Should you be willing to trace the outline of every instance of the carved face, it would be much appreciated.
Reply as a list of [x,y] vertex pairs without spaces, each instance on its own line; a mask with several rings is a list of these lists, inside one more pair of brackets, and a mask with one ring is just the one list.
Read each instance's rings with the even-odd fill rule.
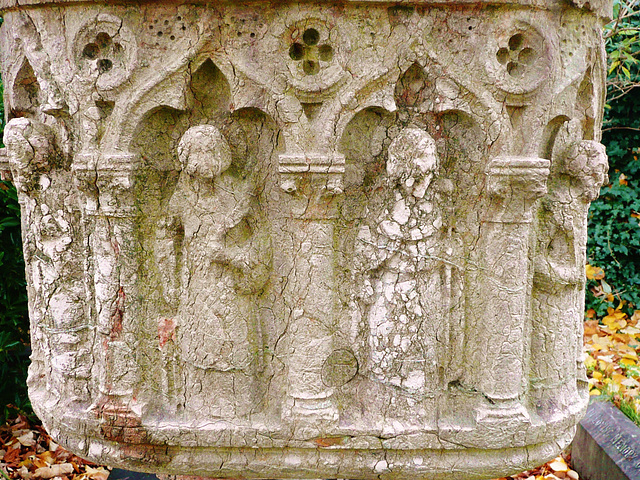
[[11,169],[15,183],[24,191],[28,184],[34,180],[34,174],[38,171],[45,172],[56,155],[56,151],[50,130],[45,125],[27,118],[14,118],[7,123],[4,132],[4,140],[11,163]]
[[596,199],[599,194],[600,188],[608,182],[608,159],[605,148],[602,144],[594,141],[583,141],[576,144],[572,147],[567,159],[566,169],[568,174],[576,178],[579,182],[581,192],[581,196],[585,201],[590,202]]
[[7,151],[13,162],[20,167],[25,168],[29,162],[33,159],[34,155],[33,148],[27,139],[28,134],[31,127],[31,122],[26,118],[17,118],[9,121],[4,130],[4,142],[7,148]]
[[199,176],[205,178],[214,178],[218,176],[228,169],[232,160],[231,151],[225,139],[219,130],[215,127],[211,125],[200,125],[187,130],[181,139],[178,145],[178,156],[184,172],[192,176]]

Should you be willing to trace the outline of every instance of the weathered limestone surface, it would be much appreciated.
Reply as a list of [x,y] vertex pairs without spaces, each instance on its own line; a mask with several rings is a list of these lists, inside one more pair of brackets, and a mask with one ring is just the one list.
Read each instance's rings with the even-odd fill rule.
[[156,472],[235,478],[482,479],[520,471],[551,458],[570,441],[588,402],[581,343],[587,208],[606,178],[607,160],[600,138],[605,66],[600,28],[612,5],[606,0],[573,3],[555,0],[354,2],[99,2],[2,0],[2,71],[8,120],[2,169],[11,171],[22,205],[33,349],[29,386],[34,408],[58,442],[98,462]]

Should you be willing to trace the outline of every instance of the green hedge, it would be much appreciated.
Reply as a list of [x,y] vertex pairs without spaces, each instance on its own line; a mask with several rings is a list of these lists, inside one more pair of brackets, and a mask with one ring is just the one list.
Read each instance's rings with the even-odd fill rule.
[[[24,260],[23,262],[20,222],[20,212],[15,188],[10,182],[0,181],[0,423],[7,415],[7,405],[11,404],[30,414],[30,406],[26,391],[26,377],[29,348],[29,322],[28,317]],[[1,140],[4,123],[4,108],[0,103],[0,138]],[[0,81],[0,94],[3,86]]]
[[[609,101],[606,107],[602,143],[606,145],[610,164],[610,184],[602,188],[600,198],[592,204],[590,211],[588,254],[589,263],[602,268],[606,273],[604,280],[589,280],[587,287],[587,307],[595,309],[600,317],[608,307],[617,307],[622,299],[627,302],[625,308],[630,313],[635,309],[640,309],[640,210],[640,159],[640,72],[636,57],[640,56],[639,30],[640,20],[637,10],[632,15],[618,23],[617,31],[608,31],[607,49],[609,57],[608,97],[617,99]],[[624,4],[617,0],[614,7],[621,8]]]

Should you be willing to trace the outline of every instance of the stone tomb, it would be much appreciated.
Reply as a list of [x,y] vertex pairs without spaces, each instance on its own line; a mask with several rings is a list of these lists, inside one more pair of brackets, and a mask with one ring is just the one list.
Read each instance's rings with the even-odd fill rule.
[[8,119],[2,168],[10,171],[21,200],[33,352],[28,384],[34,408],[56,440],[76,453],[99,462],[153,472],[234,478],[481,479],[521,471],[555,456],[571,439],[588,401],[581,346],[587,208],[606,178],[607,160],[600,138],[605,72],[601,27],[611,8],[610,1],[405,1],[279,2],[168,1],[123,2],[2,0],[2,74]]

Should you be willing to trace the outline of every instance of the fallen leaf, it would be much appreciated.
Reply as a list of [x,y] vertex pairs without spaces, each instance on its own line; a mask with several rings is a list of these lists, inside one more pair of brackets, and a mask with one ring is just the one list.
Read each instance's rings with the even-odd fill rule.
[[85,471],[85,475],[92,480],[106,480],[109,476],[110,472],[102,467],[94,468],[87,466]]
[[636,326],[631,326],[627,325],[621,332],[622,333],[630,335],[635,335],[640,334],[640,328],[634,327]]
[[627,378],[625,376],[620,374],[615,373],[612,375],[612,379],[615,383],[620,384]]
[[25,480],[29,480],[31,479],[33,475],[31,474],[26,466],[21,466],[16,472],[20,477],[21,478]]
[[606,337],[602,337],[594,335],[591,340],[595,343],[600,345],[604,347],[608,347],[611,343],[611,338],[607,336]]
[[69,463],[65,463],[61,464],[56,464],[46,467],[38,468],[35,472],[34,476],[37,478],[48,479],[62,475],[69,474],[73,473],[74,469],[73,465]]
[[29,430],[29,423],[28,419],[24,416],[19,414],[11,428],[13,431],[20,430],[25,431]]
[[565,461],[562,457],[557,457],[554,461],[549,464],[549,467],[555,472],[564,472],[568,471],[568,467]]
[[619,184],[627,187],[628,183],[627,177],[624,173],[620,173],[619,180]]
[[[56,462],[56,458],[53,452],[49,451],[46,451],[36,456],[38,459],[43,462],[47,465],[51,465],[55,463]],[[46,465],[41,465],[44,466]]]
[[6,463],[15,463],[20,457],[20,450],[19,448],[15,448],[11,450],[10,450],[4,455],[3,462]]
[[599,320],[590,320],[584,322],[584,335],[588,337],[591,337],[592,335],[597,334],[599,330],[598,321]]
[[18,437],[17,436],[17,441],[24,446],[31,447],[29,446],[33,446],[37,443],[36,442],[33,431],[28,431],[28,432]]
[[18,467],[23,467],[30,468],[35,463],[32,461],[32,457],[27,457],[18,464],[20,466]]
[[626,378],[620,382],[623,385],[627,387],[635,388],[640,386],[640,382],[639,382],[633,378]]
[[587,263],[586,268],[586,273],[587,279],[592,280],[600,280],[604,278],[605,277],[605,273],[603,269],[599,267],[593,266]]

